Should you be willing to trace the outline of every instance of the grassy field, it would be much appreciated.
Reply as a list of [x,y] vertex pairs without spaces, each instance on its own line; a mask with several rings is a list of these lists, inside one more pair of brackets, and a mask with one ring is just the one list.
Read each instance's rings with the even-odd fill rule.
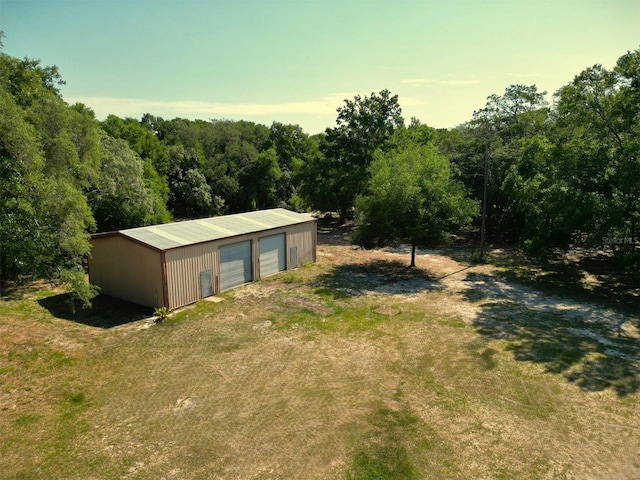
[[640,479],[640,321],[635,313],[581,301],[519,283],[503,268],[490,265],[471,266],[445,252],[420,252],[417,269],[407,270],[408,254],[402,249],[366,252],[343,245],[339,238],[321,235],[318,263],[226,292],[220,302],[203,302],[176,313],[159,325],[143,319],[150,311],[102,299],[92,311],[68,316],[61,293],[41,285],[0,300],[0,479],[312,479]]

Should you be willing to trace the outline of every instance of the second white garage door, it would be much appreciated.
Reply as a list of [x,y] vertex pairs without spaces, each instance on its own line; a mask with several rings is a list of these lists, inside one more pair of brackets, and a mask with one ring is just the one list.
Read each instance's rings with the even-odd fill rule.
[[220,247],[220,290],[225,290],[252,281],[251,266],[251,241],[246,241]]
[[259,246],[260,250],[259,259],[259,265],[260,277],[262,278],[285,270],[285,233],[264,237],[259,239]]

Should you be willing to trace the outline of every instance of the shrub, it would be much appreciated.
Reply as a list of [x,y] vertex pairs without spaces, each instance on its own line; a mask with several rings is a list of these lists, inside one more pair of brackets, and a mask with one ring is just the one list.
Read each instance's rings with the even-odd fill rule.
[[168,318],[169,314],[169,309],[166,307],[159,307],[154,310],[154,314],[157,318],[157,322],[162,322]]
[[78,268],[74,268],[61,271],[60,278],[63,283],[69,290],[69,306],[74,315],[76,311],[76,305],[79,304],[83,309],[92,307],[92,299],[99,294],[99,287],[88,283],[86,279],[83,271]]

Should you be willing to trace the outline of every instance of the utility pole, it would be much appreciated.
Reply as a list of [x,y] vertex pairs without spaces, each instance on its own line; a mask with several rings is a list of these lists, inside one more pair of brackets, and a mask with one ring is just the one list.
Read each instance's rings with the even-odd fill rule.
[[482,207],[481,230],[480,258],[484,260],[485,250],[486,222],[487,196],[488,184],[489,162],[489,156],[488,152],[489,148],[489,139],[485,137],[484,164],[484,179],[483,198]]

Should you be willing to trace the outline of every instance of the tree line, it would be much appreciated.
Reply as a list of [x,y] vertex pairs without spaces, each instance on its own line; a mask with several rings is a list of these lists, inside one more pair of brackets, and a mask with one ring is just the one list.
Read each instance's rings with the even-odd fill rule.
[[[418,247],[446,241],[450,233],[468,222],[478,222],[484,197],[490,234],[505,236],[533,255],[573,245],[599,246],[604,238],[638,239],[640,223],[640,50],[625,53],[610,70],[598,65],[586,69],[555,93],[552,106],[535,85],[510,85],[502,95],[492,95],[468,122],[451,129],[434,129],[413,118],[406,126],[397,96],[386,90],[346,100],[337,110],[336,125],[317,135],[308,135],[298,126],[275,122],[268,126],[246,121],[165,119],[146,113],[140,120],[112,115],[100,122],[85,104],[67,105],[58,88],[64,83],[57,68],[0,53],[0,281],[9,281],[28,276],[63,279],[84,298],[90,294],[83,285],[82,261],[90,252],[89,233],[168,222],[172,219],[204,217],[280,206],[300,211],[337,212],[343,220],[352,219],[356,225],[353,242],[369,247],[400,239]],[[615,248],[622,266],[639,268],[632,244]]]

